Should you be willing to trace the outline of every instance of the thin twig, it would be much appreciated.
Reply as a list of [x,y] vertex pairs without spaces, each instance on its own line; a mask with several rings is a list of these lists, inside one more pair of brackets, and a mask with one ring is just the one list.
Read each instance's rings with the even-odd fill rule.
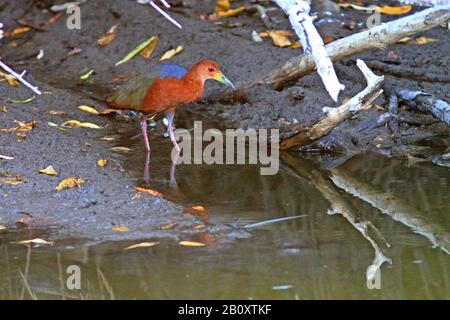
[[[182,28],[181,24],[180,24],[168,14],[158,6],[153,2],[155,1],[148,0],[148,3],[156,10],[168,20],[174,24],[176,26],[181,29],[183,29]],[[170,6],[166,1],[162,0],[161,1],[166,8],[170,8]]]

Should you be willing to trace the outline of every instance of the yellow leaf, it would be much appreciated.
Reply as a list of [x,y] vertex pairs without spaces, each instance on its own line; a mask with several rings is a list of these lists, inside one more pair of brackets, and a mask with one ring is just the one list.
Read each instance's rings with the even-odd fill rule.
[[201,247],[205,246],[205,244],[200,242],[185,241],[181,241],[180,243],[179,241],[179,245],[185,246],[196,247]]
[[94,108],[89,106],[81,105],[83,106],[79,106],[78,109],[80,109],[82,111],[87,112],[93,114],[99,114],[99,112]]
[[229,10],[231,6],[229,0],[217,0],[215,7],[215,11],[217,15],[220,12],[225,12]]
[[298,41],[296,41],[290,45],[289,48],[296,49],[301,48],[301,43]]
[[155,36],[153,39],[140,53],[141,56],[147,59],[150,58],[150,57],[156,48],[159,40],[159,36]]
[[51,122],[47,122],[48,125],[52,127],[57,127],[59,126],[55,123]]
[[193,206],[192,209],[199,211],[205,211],[205,208],[203,206],[199,205],[200,206]]
[[6,73],[0,71],[0,76],[6,80],[10,86],[14,87],[18,87],[19,85],[19,81],[14,77]]
[[2,112],[7,113],[8,111],[7,107],[5,106],[7,105],[3,105],[2,110]]
[[55,189],[57,191],[61,191],[65,189],[70,188],[76,187],[80,188],[83,183],[85,183],[85,180],[81,178],[70,177],[61,181]]
[[412,7],[411,5],[408,5],[404,6],[400,6],[396,7],[392,6],[384,6],[379,8],[379,12],[384,14],[391,15],[402,15],[407,13],[411,11]]
[[51,110],[47,111],[48,114],[55,115],[61,115],[59,116],[65,115],[65,112],[64,111],[56,110]]
[[246,10],[247,9],[243,6],[242,6],[235,9],[231,9],[223,12],[219,12],[218,11],[217,16],[222,17],[229,17],[234,16]]
[[152,189],[148,189],[137,187],[133,187],[133,189],[137,191],[139,193],[145,193],[149,194],[153,196],[163,196],[163,194],[157,191]]
[[415,38],[415,43],[419,45],[427,44],[428,43],[432,42],[436,42],[439,40],[437,39],[424,37],[420,37],[416,39]]
[[129,228],[125,226],[115,226],[117,227],[113,227],[112,230],[118,232],[125,232],[129,231]]
[[288,36],[285,35],[284,30],[280,30],[283,32],[279,32],[278,30],[275,30],[271,31],[267,31],[268,35],[271,37],[274,44],[275,45],[279,47],[288,47],[292,45],[291,41],[289,40]]
[[97,129],[101,129],[103,128],[95,124],[86,122],[82,122],[75,120],[70,120],[63,123],[62,126],[67,126],[83,128]]
[[191,229],[195,230],[199,230],[204,229],[207,227],[204,225],[198,225],[196,226],[195,226]]
[[[288,30],[270,30],[271,33],[276,34],[280,36],[286,37],[290,37],[294,35],[294,34],[292,31]],[[269,30],[265,32],[260,32],[259,34],[262,38],[269,37]]]
[[112,136],[106,136],[99,138],[99,140],[106,141],[112,141],[116,140],[116,138]]
[[133,150],[131,149],[126,147],[118,146],[116,147],[112,147],[110,150],[114,152],[123,153],[125,154],[130,152]]
[[43,239],[39,238],[34,238],[36,239],[26,240],[25,240],[17,242],[19,244],[29,245],[31,244],[48,245],[53,245],[53,242],[49,242]]
[[98,114],[103,115],[107,115],[113,113],[119,113],[123,111],[119,109],[111,109],[107,108],[109,109],[105,109],[99,112],[101,113]]
[[168,224],[162,225],[160,228],[163,230],[169,230],[173,228],[175,225],[176,227],[176,223],[170,223]]
[[24,33],[28,32],[32,29],[29,27],[20,27],[22,28],[17,28],[10,34],[13,36],[17,36]]
[[117,25],[115,25],[111,27],[106,34],[102,35],[97,41],[98,45],[103,46],[105,46],[112,42],[115,38],[117,34]]
[[177,48],[169,50],[163,54],[163,55],[159,60],[159,61],[163,61],[171,59],[171,58],[179,53],[183,50],[183,46],[178,46]]
[[53,176],[59,175],[58,174],[51,165],[47,167],[47,168],[39,170],[39,173],[45,174]]
[[124,250],[128,250],[140,248],[145,248],[152,247],[159,244],[159,242],[144,242],[140,243],[126,247]]
[[97,161],[97,165],[100,167],[104,167],[107,163],[107,159],[100,159]]
[[1,177],[0,180],[0,184],[6,184],[16,186],[14,185],[19,185],[23,183],[28,182],[24,178],[18,175],[15,177]]

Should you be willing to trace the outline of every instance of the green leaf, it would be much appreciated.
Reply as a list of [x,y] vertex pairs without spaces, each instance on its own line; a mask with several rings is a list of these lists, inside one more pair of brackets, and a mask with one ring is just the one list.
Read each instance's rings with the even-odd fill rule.
[[156,36],[153,36],[148,39],[140,44],[126,55],[124,58],[116,63],[115,66],[117,66],[128,61],[138,54],[143,50],[150,44],[154,41],[158,39],[157,38]]

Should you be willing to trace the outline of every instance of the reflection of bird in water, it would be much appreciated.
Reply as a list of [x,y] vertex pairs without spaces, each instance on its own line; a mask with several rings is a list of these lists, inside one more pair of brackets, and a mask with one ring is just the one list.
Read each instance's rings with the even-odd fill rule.
[[[186,204],[188,201],[186,197],[179,187],[176,180],[176,168],[177,162],[179,158],[178,152],[175,157],[172,159],[169,172],[170,176],[169,185],[169,189],[162,192],[164,198],[170,201],[180,205],[183,207],[183,212],[189,214],[197,216],[206,224],[211,224],[208,211],[202,206],[190,206]],[[150,161],[150,154],[151,153],[147,152],[144,165],[143,181],[147,185],[151,183],[150,172],[149,173]]]

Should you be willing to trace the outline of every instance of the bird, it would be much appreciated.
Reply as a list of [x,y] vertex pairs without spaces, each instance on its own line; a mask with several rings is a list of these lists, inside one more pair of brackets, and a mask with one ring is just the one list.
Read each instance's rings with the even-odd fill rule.
[[144,140],[145,151],[150,152],[150,145],[147,130],[147,119],[159,114],[164,113],[165,117],[168,121],[168,134],[177,152],[181,151],[175,138],[173,130],[173,123],[177,107],[181,105],[196,102],[203,96],[205,82],[210,79],[216,80],[222,84],[233,89],[235,88],[234,84],[223,74],[218,64],[211,60],[205,59],[195,63],[189,71],[184,68],[175,64],[166,64],[161,66],[157,75],[141,75],[134,77],[107,97],[107,102],[109,106],[121,109],[131,109],[141,113],[140,126]]

